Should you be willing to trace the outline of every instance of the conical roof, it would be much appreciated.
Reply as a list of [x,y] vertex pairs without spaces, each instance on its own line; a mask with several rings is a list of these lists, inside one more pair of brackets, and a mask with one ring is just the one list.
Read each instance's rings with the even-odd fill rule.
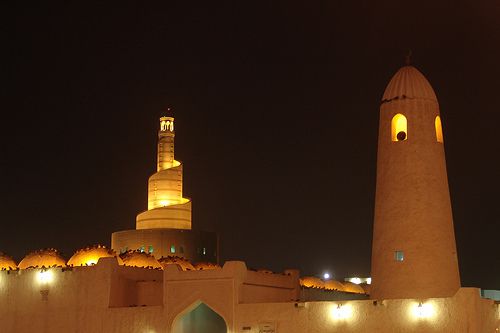
[[421,99],[435,101],[437,104],[437,98],[432,87],[423,74],[414,67],[410,65],[408,65],[401,68],[392,78],[386,88],[382,98],[382,103],[396,99],[402,99],[406,98],[413,99]]

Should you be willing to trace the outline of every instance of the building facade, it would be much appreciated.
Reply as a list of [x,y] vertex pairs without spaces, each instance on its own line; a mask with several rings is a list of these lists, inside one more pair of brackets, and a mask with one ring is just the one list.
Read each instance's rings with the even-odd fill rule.
[[444,156],[443,138],[437,100],[429,83],[414,67],[406,66],[395,75],[384,93],[380,114],[376,204],[372,264],[372,290],[345,282],[327,281],[312,277],[300,278],[297,270],[286,270],[281,273],[249,270],[243,262],[229,260],[223,267],[208,264],[198,265],[171,255],[184,254],[186,258],[197,261],[199,253],[196,248],[215,241],[209,234],[204,238],[191,230],[191,201],[182,195],[182,164],[173,158],[173,117],[160,118],[158,170],[149,180],[148,211],[138,215],[136,229],[113,233],[112,247],[117,252],[100,247],[80,250],[67,262],[53,249],[28,254],[18,265],[10,258],[0,253],[0,332],[171,333],[278,333],[371,332],[469,332],[473,333],[496,332],[500,330],[500,302],[492,299],[496,292],[482,292],[476,288],[461,288],[460,284]]

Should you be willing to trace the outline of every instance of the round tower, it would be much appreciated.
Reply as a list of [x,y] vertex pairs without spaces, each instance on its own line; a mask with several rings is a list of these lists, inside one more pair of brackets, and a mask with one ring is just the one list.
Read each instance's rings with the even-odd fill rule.
[[407,65],[399,70],[390,81],[383,95],[380,110],[375,208],[372,254],[372,284],[371,297],[377,299],[444,297],[452,296],[460,287],[460,282],[446,167],[439,107],[435,93],[427,80],[415,67]]

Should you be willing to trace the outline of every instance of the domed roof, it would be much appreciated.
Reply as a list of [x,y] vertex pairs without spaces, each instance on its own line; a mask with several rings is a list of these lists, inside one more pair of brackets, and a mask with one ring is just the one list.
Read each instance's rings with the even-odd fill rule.
[[17,269],[17,265],[13,258],[7,255],[2,252],[0,252],[0,270],[13,270]]
[[334,280],[329,280],[325,282],[325,289],[330,290],[345,291],[345,287],[344,286],[341,282]]
[[218,265],[213,263],[205,262],[198,262],[200,263],[195,263],[194,266],[195,270],[208,270],[222,268]]
[[382,103],[396,99],[402,99],[404,98],[429,100],[437,102],[437,98],[432,87],[424,75],[413,66],[408,65],[401,68],[392,78],[386,88],[382,98]]
[[100,258],[117,257],[118,262],[119,264],[123,264],[122,260],[116,254],[113,250],[108,249],[104,246],[96,245],[98,246],[89,247],[76,251],[74,255],[70,258],[67,264],[69,266],[89,266],[97,264]]
[[365,294],[365,290],[359,285],[355,284],[354,283],[345,281],[346,282],[343,282],[344,287],[344,291],[347,292],[361,294]]
[[48,248],[50,249],[43,249],[31,252],[22,259],[18,266],[21,269],[34,268],[38,268],[59,267],[65,267],[66,261],[61,257],[56,249]]
[[163,257],[158,260],[162,267],[165,268],[169,265],[179,265],[183,271],[190,270],[195,270],[194,266],[187,260],[181,257],[175,256],[166,256],[168,257]]
[[300,285],[304,287],[311,288],[315,288],[324,289],[325,287],[325,282],[319,278],[310,276],[305,276],[307,277],[300,278]]
[[125,253],[121,256],[124,264],[126,266],[146,268],[161,269],[163,268],[158,261],[154,256],[149,254],[145,252],[135,251],[130,251]]

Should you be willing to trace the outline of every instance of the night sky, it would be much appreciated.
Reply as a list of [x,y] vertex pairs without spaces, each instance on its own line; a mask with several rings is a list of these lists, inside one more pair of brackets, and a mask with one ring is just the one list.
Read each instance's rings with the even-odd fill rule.
[[462,284],[500,290],[500,160],[499,153],[500,95],[500,3],[496,1],[364,1],[254,2],[243,1],[191,3],[186,1],[140,2],[63,2],[46,7],[20,2],[2,10],[11,18],[4,23],[7,36],[2,43],[4,91],[7,95],[2,108],[0,249],[19,260],[31,250],[54,246],[68,259],[76,249],[98,243],[109,245],[111,232],[135,228],[135,215],[147,208],[147,179],[155,171],[158,118],[167,107],[173,107],[176,121],[176,158],[184,162],[184,195],[193,199],[193,228],[221,232],[221,260],[244,260],[250,268],[300,269],[303,275],[330,271],[336,277],[369,275],[374,201],[379,103],[386,84],[403,63],[409,48],[413,51],[412,63],[427,77],[436,92],[440,104]]

